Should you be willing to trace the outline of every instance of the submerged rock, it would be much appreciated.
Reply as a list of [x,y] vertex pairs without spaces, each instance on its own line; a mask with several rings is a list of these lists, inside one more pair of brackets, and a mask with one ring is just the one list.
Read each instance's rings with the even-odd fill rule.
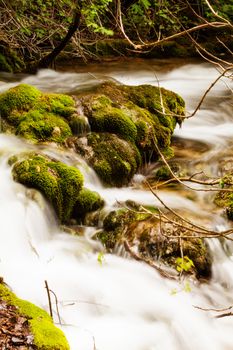
[[83,189],[83,176],[77,168],[67,165],[41,154],[31,153],[19,158],[13,166],[12,172],[14,180],[24,185],[37,189],[43,193],[53,206],[61,222],[66,223],[71,219],[74,210],[76,215],[82,216],[98,207],[102,201],[98,193]]
[[[19,317],[19,324],[16,323],[15,330],[17,326],[17,332],[18,336],[12,337],[11,338],[12,345],[20,348],[23,347],[24,349],[29,348],[33,348],[40,350],[69,350],[70,348],[68,343],[62,331],[56,327],[55,327],[51,318],[45,311],[33,304],[27,301],[20,299],[12,292],[8,288],[4,283],[0,283],[0,300],[6,304],[6,307],[11,307],[15,315],[15,319],[12,311],[11,310],[10,319],[5,320],[8,325],[10,320],[11,323],[17,322],[17,317]],[[25,342],[23,338],[19,331],[22,327],[22,320],[24,324],[28,324],[29,334],[25,338]],[[10,331],[8,334],[13,335]]]
[[[138,251],[140,255],[146,259],[152,259],[163,263],[180,271],[182,270],[187,273],[194,274],[198,277],[203,277],[207,278],[211,276],[211,260],[209,250],[206,244],[202,240],[179,228],[171,224],[165,224],[161,229],[159,220],[153,216],[152,212],[138,212],[125,209],[121,209],[110,212],[105,218],[103,224],[103,229],[96,235],[104,245],[108,251],[112,251],[114,247],[127,241]],[[186,237],[181,239],[182,235]]]

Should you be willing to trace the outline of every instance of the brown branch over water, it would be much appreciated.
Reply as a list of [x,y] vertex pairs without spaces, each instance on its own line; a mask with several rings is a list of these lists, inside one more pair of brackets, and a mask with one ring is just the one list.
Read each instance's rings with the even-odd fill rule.
[[145,263],[154,269],[163,277],[170,279],[177,280],[177,279],[179,276],[178,274],[174,275],[172,275],[167,272],[163,269],[155,264],[154,262],[147,258],[145,258],[139,255],[133,251],[127,240],[125,240],[124,243],[125,250],[131,255],[131,257],[138,261],[141,261]]

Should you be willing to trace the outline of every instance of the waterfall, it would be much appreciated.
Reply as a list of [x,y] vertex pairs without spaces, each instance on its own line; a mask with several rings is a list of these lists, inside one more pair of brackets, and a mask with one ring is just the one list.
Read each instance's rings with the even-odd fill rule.
[[[213,311],[224,309],[233,305],[233,245],[230,241],[223,244],[216,239],[209,242],[213,258],[213,275],[210,281],[201,283],[191,278],[183,279],[179,282],[162,278],[155,270],[143,263],[135,261],[126,256],[104,253],[100,262],[99,253],[104,252],[104,246],[92,239],[93,229],[86,228],[86,233],[82,236],[71,235],[62,230],[57,221],[53,210],[42,195],[13,181],[7,159],[15,153],[38,148],[12,136],[0,134],[0,221],[1,225],[0,248],[0,274],[19,297],[26,299],[48,310],[48,301],[43,281],[48,280],[49,287],[57,296],[58,304],[53,300],[54,321],[65,332],[72,350],[204,350],[232,350],[233,346],[232,334],[233,318],[229,317],[216,318],[225,311]],[[196,118],[184,123],[182,129],[176,131],[176,137],[201,141],[209,145],[209,149],[204,155],[200,154],[198,160],[203,156],[210,162],[216,163],[217,151],[221,153],[229,145],[233,130],[228,88],[220,82],[211,93]],[[63,151],[51,146],[41,146],[40,151],[53,156],[66,163],[80,167],[85,177],[85,186],[100,193],[109,208],[114,208],[115,204],[130,199],[146,205],[158,205],[154,196],[149,191],[143,190],[137,180],[128,188],[115,189],[104,188],[94,172],[73,151]],[[206,64],[195,64],[183,65],[168,71],[160,69],[153,60],[155,73],[161,81],[161,85],[178,92],[187,99],[188,108],[192,108],[217,74],[215,70]],[[22,81],[52,92],[74,92],[83,82],[84,88],[97,79],[105,79],[102,71],[96,70],[95,76],[83,72],[80,77],[78,73],[42,71],[36,76],[24,77]],[[227,228],[229,223],[217,213],[209,213],[205,208],[204,195],[197,195],[196,202],[179,192],[165,190],[161,192],[161,197],[170,207],[195,213],[204,222],[208,221],[215,229],[219,224],[223,228]],[[132,66],[128,72],[122,67],[110,66],[106,71],[111,78],[129,84],[149,83],[156,85],[156,77],[148,69],[147,62]],[[1,84],[1,91],[16,83],[6,83]]]

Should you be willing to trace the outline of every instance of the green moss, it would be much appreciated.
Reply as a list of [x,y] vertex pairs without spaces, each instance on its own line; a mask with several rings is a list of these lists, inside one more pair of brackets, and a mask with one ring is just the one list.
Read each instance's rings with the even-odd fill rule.
[[20,122],[16,129],[16,134],[34,142],[40,141],[44,141],[55,142],[60,143],[64,141],[67,137],[72,135],[70,128],[67,122],[61,118],[51,113],[41,113],[38,111],[31,111],[21,117]]
[[133,142],[136,140],[137,130],[135,125],[132,121],[124,112],[124,111],[119,108],[114,107],[111,100],[105,96],[98,96],[93,98],[91,107],[92,109],[92,113],[89,119],[91,130],[99,132],[107,132],[116,134],[125,139]]
[[155,172],[154,177],[154,178],[160,181],[163,180],[167,180],[173,177],[172,176],[172,175],[170,171],[167,166],[162,166]]
[[15,294],[10,291],[4,284],[0,284],[0,298],[5,301],[9,304],[14,306],[18,308],[18,313],[28,319],[30,329],[34,338],[34,344],[38,350],[69,350],[70,348],[66,339],[62,331],[54,326],[51,317],[43,310],[31,303],[17,298]]
[[80,218],[84,217],[87,213],[98,210],[99,209],[104,206],[104,202],[103,200],[98,193],[90,190],[86,188],[83,188],[79,193],[76,199],[75,205],[74,207],[72,216],[75,218]]
[[63,117],[68,118],[74,113],[76,112],[75,105],[75,103],[72,97],[67,95],[50,93],[46,93],[41,95],[40,99],[38,100],[38,104],[36,105],[36,109],[40,111],[47,111]]
[[23,184],[24,185],[40,190],[52,204],[61,222],[66,222],[70,219],[77,197],[83,186],[83,177],[79,170],[73,167],[68,166],[60,162],[52,161],[47,157],[37,154],[32,154],[14,164],[12,171],[14,180]]
[[70,137],[72,133],[68,124],[70,119],[76,112],[75,103],[72,97],[67,95],[57,94],[42,93],[36,88],[26,84],[22,84],[10,89],[1,95],[0,96],[0,111],[5,123],[4,131],[10,131],[22,136],[31,141],[36,142],[44,141],[62,143],[69,135]]
[[86,133],[90,131],[90,127],[87,118],[81,115],[75,114],[73,114],[69,119],[69,125],[71,129],[73,134],[76,135],[81,135]]
[[143,157],[149,155],[152,160],[159,159],[159,155],[155,147],[155,142],[164,154],[170,153],[171,136],[177,123],[181,123],[184,112],[184,102],[180,96],[175,93],[162,88],[148,85],[132,86],[120,85],[110,82],[97,86],[92,94],[87,94],[80,99],[84,105],[85,114],[89,119],[92,131],[97,131],[114,133],[125,139],[135,143]]
[[[225,209],[227,216],[229,220],[233,220],[233,176],[232,173],[228,173],[220,180],[220,184],[223,189],[227,189],[227,191],[225,191],[223,190],[218,192],[214,199],[214,201],[216,205]],[[231,190],[232,188],[232,191],[229,190]]]
[[[85,157],[104,183],[113,186],[122,186],[128,184],[132,177],[136,173],[141,161],[141,157],[135,145],[125,140],[121,139],[114,134],[104,133],[92,133],[87,135],[87,140],[83,142],[82,139],[78,140],[76,146],[77,151],[81,153]],[[88,147],[84,146],[87,142]]]
[[[171,91],[161,88],[149,85],[142,85],[138,86],[121,86],[120,88],[126,93],[129,100],[140,107],[144,108],[152,113],[152,116],[156,116],[161,124],[165,127],[169,128],[173,132],[177,121],[183,121],[178,117],[184,115],[185,109],[184,111],[185,105],[183,99],[177,94]],[[157,119],[155,121],[157,124]]]
[[17,86],[12,88],[11,88],[7,91],[1,94],[0,95],[0,105],[1,117],[10,119],[9,118],[12,112],[16,112],[27,111],[35,106],[36,103],[41,95],[40,91],[34,87],[26,84],[21,84]]
[[123,243],[124,239],[131,240],[134,234],[133,230],[126,230],[127,227],[134,224],[136,221],[138,223],[147,219],[151,215],[146,213],[140,213],[134,212],[125,208],[123,208],[118,210],[110,212],[104,219],[103,224],[103,230],[98,232],[97,237],[102,243],[106,248],[110,250],[114,248],[116,244]]

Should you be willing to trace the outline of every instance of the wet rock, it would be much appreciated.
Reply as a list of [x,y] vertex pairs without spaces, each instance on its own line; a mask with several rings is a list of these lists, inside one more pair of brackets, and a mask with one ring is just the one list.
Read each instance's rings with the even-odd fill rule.
[[42,192],[44,196],[48,199],[53,206],[61,222],[66,224],[71,218],[74,209],[76,215],[82,216],[100,206],[103,205],[103,201],[98,194],[87,189],[83,189],[83,176],[77,168],[67,165],[41,154],[35,153],[22,154],[22,155],[13,165],[12,173],[14,180],[28,187],[37,189]]
[[220,184],[222,190],[219,191],[215,197],[214,201],[217,206],[224,208],[227,216],[229,220],[233,220],[233,174],[230,172],[220,179]]
[[120,210],[110,212],[105,218],[103,224],[103,230],[96,234],[108,251],[112,251],[117,245],[124,243],[125,240],[138,251],[141,257],[148,258],[162,263],[184,273],[193,274],[197,277],[209,278],[211,275],[211,259],[208,247],[202,240],[181,227],[169,223],[161,225],[158,218],[155,218],[152,212],[137,212],[126,209],[118,209]]
[[162,152],[170,153],[170,146],[171,136],[177,123],[181,123],[184,112],[184,102],[181,97],[173,92],[160,88],[148,85],[132,86],[121,85],[112,82],[108,82],[98,86],[92,93],[79,96],[80,97],[84,112],[90,122],[91,130],[99,132],[107,132],[116,134],[125,139],[135,143],[138,148],[141,152],[153,154],[155,159],[158,156],[153,143],[157,143]]
[[106,133],[95,133],[93,132],[82,138],[73,138],[70,142],[78,153],[82,155],[93,168],[96,172],[104,184],[120,187],[129,183],[141,163],[141,157],[138,150],[134,144],[121,138],[114,134]]

